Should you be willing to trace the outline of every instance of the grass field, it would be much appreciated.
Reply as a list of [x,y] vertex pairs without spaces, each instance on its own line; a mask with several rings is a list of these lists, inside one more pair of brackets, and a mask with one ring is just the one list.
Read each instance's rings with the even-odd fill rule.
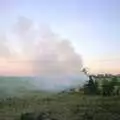
[[[27,112],[36,114],[40,114],[41,112],[50,113],[50,117],[55,119],[56,120],[120,120],[120,96],[102,97],[103,96],[89,95],[83,95],[82,93],[78,92],[74,92],[70,93],[66,92],[63,92],[59,94],[55,93],[42,91],[38,90],[29,90],[30,86],[28,83],[24,82],[23,83],[15,80],[10,77],[11,81],[8,82],[5,78],[0,78],[1,87],[0,96],[0,120],[20,120],[20,117],[22,113],[26,113]],[[15,93],[12,97],[10,93],[11,88],[15,88],[12,90],[16,92]],[[27,87],[26,86],[27,84],[28,88],[26,89],[22,89]],[[51,120],[53,119],[48,119]]]
[[57,119],[58,120],[102,120],[120,120],[120,97],[105,97],[105,98],[97,96],[87,96],[81,95],[78,93],[63,93],[59,95],[53,95],[49,97],[41,98],[38,92],[36,96],[27,96],[23,98],[14,98],[3,100],[1,100],[0,105],[0,120],[19,120],[21,113],[29,112],[33,112],[37,113],[45,111],[46,112],[50,111],[52,117]]

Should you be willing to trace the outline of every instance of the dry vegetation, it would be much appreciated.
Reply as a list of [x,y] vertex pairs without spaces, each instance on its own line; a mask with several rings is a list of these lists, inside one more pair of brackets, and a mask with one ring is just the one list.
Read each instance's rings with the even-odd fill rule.
[[[5,98],[3,99],[2,97],[0,100],[0,120],[102,120],[120,120],[120,96],[118,95],[114,95],[106,96],[91,94],[84,94],[80,92],[70,91],[71,92],[65,91],[58,94],[53,94],[49,95],[48,94],[49,93],[42,93],[37,91],[35,92],[31,92],[27,95],[17,98],[19,97]],[[43,98],[43,94],[45,94],[46,94]]]

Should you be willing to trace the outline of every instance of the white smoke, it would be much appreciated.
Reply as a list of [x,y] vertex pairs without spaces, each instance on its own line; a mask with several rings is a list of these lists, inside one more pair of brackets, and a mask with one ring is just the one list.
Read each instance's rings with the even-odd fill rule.
[[[75,83],[77,84],[82,82],[88,78],[82,73],[80,71],[82,67],[82,61],[80,55],[76,53],[69,40],[66,40],[61,38],[52,32],[52,30],[48,29],[45,27],[43,27],[39,29],[36,28],[32,21],[24,17],[20,17],[17,23],[14,28],[14,32],[13,33],[16,39],[14,40],[10,40],[9,38],[9,41],[13,41],[11,45],[7,48],[2,46],[0,49],[2,48],[4,52],[3,54],[10,54],[8,49],[12,44],[12,48],[14,55],[12,56],[16,57],[16,53],[18,58],[23,57],[22,59],[26,60],[29,62],[33,69],[33,74],[37,76],[37,81],[35,78],[34,83],[39,86],[38,83],[43,85],[44,88],[51,87],[49,88],[62,87],[69,86]],[[13,50],[13,45],[16,49],[17,50],[14,49]],[[18,52],[18,50],[20,51],[22,52]],[[0,53],[1,57],[2,53]]]
[[0,38],[0,57],[3,58],[9,58],[11,55],[11,51],[10,51],[7,39],[6,35],[1,35]]

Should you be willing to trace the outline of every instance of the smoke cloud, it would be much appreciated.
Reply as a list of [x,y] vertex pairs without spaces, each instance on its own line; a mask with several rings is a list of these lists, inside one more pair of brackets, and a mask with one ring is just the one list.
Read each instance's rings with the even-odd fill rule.
[[32,66],[33,72],[34,75],[38,77],[32,81],[36,87],[40,87],[39,85],[44,88],[62,88],[66,86],[77,85],[75,84],[81,83],[88,78],[82,73],[80,71],[82,67],[82,60],[80,55],[76,53],[69,40],[64,39],[59,37],[58,35],[54,34],[51,29],[43,26],[39,28],[34,25],[32,21],[24,17],[20,17],[14,27],[13,32],[11,32],[12,36],[16,39],[8,39],[9,46],[5,47],[5,38],[2,38],[0,49],[1,49],[0,56],[1,57],[11,56],[13,58],[11,59],[24,60],[21,62],[29,62],[30,66]]
[[11,56],[11,51],[10,53],[9,45],[6,43],[8,42],[6,36],[4,35],[0,35],[0,57],[3,58],[7,58]]

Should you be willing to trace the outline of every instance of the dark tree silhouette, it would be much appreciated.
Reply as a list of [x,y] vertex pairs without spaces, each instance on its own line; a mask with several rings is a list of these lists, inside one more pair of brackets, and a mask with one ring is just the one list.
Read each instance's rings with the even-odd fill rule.
[[93,77],[89,75],[89,80],[84,86],[84,90],[85,94],[88,94],[93,95],[98,94],[98,85],[97,81],[96,81],[92,78]]

